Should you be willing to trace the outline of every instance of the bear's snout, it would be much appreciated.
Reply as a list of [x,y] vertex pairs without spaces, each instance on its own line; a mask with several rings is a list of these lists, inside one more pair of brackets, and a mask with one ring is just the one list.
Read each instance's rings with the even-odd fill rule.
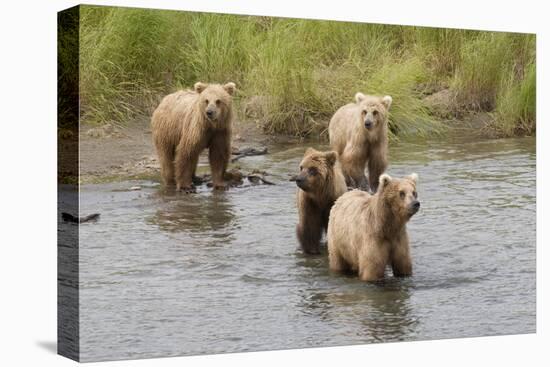
[[300,175],[295,178],[296,185],[302,189],[306,181],[304,176],[303,176]]
[[370,130],[373,126],[373,121],[371,120],[367,120],[369,119],[365,120],[365,128],[369,129]]
[[411,214],[415,214],[419,210],[420,206],[420,202],[417,200],[416,200],[412,202],[410,206],[410,210]]
[[208,109],[206,112],[207,117],[210,119],[214,118],[215,116],[215,111],[211,109]]

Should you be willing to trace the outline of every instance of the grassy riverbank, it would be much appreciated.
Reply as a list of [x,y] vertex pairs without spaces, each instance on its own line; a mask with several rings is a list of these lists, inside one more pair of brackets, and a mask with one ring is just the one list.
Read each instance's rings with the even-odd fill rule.
[[[390,121],[393,134],[409,132],[420,134],[441,130],[441,119],[461,117],[471,112],[482,111],[491,112],[492,119],[487,127],[498,137],[535,133],[535,36],[518,34],[320,21],[193,13],[139,9],[82,6],[81,11],[80,52],[80,71],[81,111],[84,122],[124,124],[138,116],[150,114],[162,96],[176,89],[189,87],[196,81],[224,82],[233,80],[240,90],[235,100],[239,119],[255,119],[267,133],[282,133],[301,135],[321,133],[326,127],[326,122],[338,107],[351,101],[356,91],[392,95],[394,99]],[[442,92],[447,96],[443,107],[434,108],[427,97]]]

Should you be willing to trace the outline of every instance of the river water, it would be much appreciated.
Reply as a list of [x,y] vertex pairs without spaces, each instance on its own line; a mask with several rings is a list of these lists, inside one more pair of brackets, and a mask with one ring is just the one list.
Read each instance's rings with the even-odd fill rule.
[[[81,214],[102,213],[99,222],[80,225],[80,358],[87,361],[266,350],[525,333],[535,333],[536,319],[536,179],[535,138],[489,140],[453,137],[399,142],[391,146],[389,174],[398,177],[414,172],[419,174],[418,196],[423,206],[408,225],[415,273],[411,278],[394,279],[388,270],[386,280],[374,284],[362,283],[354,277],[329,272],[326,255],[304,257],[298,249],[294,229],[297,219],[294,182],[288,182],[288,175],[295,173],[306,146],[327,147],[316,142],[269,146],[270,155],[243,158],[238,162],[244,171],[260,168],[271,173],[274,186],[248,184],[223,193],[215,193],[202,186],[194,196],[163,191],[158,182],[138,181],[86,185],[81,188]],[[143,187],[138,191],[127,190],[136,185]]]

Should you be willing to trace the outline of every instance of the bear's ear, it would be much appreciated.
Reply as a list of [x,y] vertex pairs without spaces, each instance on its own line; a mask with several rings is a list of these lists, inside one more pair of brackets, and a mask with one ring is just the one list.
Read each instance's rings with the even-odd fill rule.
[[206,89],[207,85],[207,84],[200,82],[198,82],[194,84],[194,90],[199,94]]
[[382,99],[382,103],[385,107],[388,111],[392,103],[392,97],[388,95],[389,96],[384,96]]
[[329,166],[334,166],[334,165],[336,162],[338,154],[334,151],[330,151],[325,153],[325,159]]
[[379,184],[378,191],[381,191],[385,189],[392,180],[391,176],[387,175],[389,174],[383,173],[379,178]]
[[418,180],[418,175],[417,173],[413,173],[405,177],[408,179],[414,182],[415,186]]
[[317,153],[319,152],[315,149],[311,147],[308,147],[305,152],[305,155],[310,155],[316,153]]
[[356,103],[359,103],[365,99],[367,97],[363,94],[364,93],[358,92],[356,93],[354,98],[355,98]]
[[235,91],[236,87],[235,83],[231,82],[227,83],[223,86],[223,87],[228,94],[232,96]]

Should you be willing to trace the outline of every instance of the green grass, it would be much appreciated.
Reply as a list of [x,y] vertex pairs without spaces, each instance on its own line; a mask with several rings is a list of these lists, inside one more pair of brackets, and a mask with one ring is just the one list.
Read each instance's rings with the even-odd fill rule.
[[526,75],[519,79],[512,76],[503,82],[503,86],[496,100],[495,117],[490,126],[498,136],[530,135],[534,134],[536,129],[536,78],[535,65],[531,64],[525,69]]
[[[495,106],[497,96],[500,92],[504,81],[520,69],[522,73],[527,63],[534,58],[534,43],[530,45],[534,37],[514,34],[483,32],[472,41],[467,43],[462,47],[461,62],[457,69],[453,82],[453,86],[457,93],[458,102],[468,108],[480,110],[492,110]],[[528,51],[532,45],[533,55]]]
[[534,97],[535,79],[535,37],[530,35],[400,26],[182,12],[140,9],[82,6],[80,38],[80,81],[82,122],[127,124],[140,115],[149,116],[164,95],[177,89],[190,87],[197,81],[216,82],[234,81],[239,89],[235,101],[238,119],[247,119],[246,106],[254,101],[257,112],[254,117],[267,133],[283,133],[297,135],[321,134],[326,130],[327,122],[339,106],[351,102],[357,90],[370,94],[391,95],[394,100],[389,119],[393,138],[401,134],[425,134],[442,131],[442,124],[435,120],[424,100],[426,95],[448,87],[454,96],[452,108],[463,111],[494,111],[495,121],[490,127],[501,134],[531,134],[535,129]]

